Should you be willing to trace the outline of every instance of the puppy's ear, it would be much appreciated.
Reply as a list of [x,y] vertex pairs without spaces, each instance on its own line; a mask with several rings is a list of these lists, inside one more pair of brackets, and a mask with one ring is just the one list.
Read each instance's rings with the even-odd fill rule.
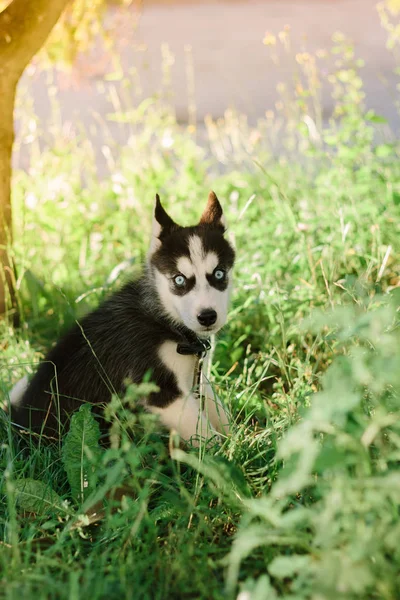
[[221,228],[225,231],[226,226],[226,222],[221,205],[216,195],[213,191],[210,191],[208,198],[207,204],[200,219],[199,225],[200,224],[210,225]]
[[177,226],[176,224],[167,213],[161,203],[160,198],[158,194],[156,194],[155,204],[154,208],[152,228],[152,234],[150,248],[150,253],[152,253],[158,249],[161,244],[160,237],[164,234],[168,233],[172,229]]

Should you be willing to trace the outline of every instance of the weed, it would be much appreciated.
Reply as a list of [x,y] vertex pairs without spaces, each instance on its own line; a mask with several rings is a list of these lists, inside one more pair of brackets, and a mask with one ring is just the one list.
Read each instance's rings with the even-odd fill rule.
[[[0,413],[1,500],[0,505],[0,595],[5,598],[214,598],[268,599],[273,598],[396,598],[399,590],[399,439],[400,349],[398,312],[400,192],[399,143],[375,142],[376,127],[383,120],[365,107],[359,61],[344,36],[336,35],[331,53],[297,55],[298,70],[293,89],[281,87],[282,103],[254,128],[244,118],[228,111],[223,122],[207,121],[210,146],[207,158],[190,133],[180,129],[167,107],[152,99],[129,111],[120,110],[111,118],[131,123],[135,135],[112,164],[112,174],[99,181],[95,175],[94,155],[75,138],[65,142],[56,132],[50,146],[38,153],[33,140],[30,171],[14,173],[15,228],[19,233],[14,250],[19,270],[17,283],[23,326],[18,332],[1,323],[0,387],[7,406],[7,391],[23,374],[32,372],[37,361],[60,333],[123,281],[138,274],[145,256],[154,194],[159,191],[176,218],[189,222],[197,218],[197,201],[212,187],[222,199],[238,255],[231,317],[217,344],[213,368],[215,386],[233,414],[232,437],[200,454],[193,448],[178,448],[174,440],[158,434],[154,417],[142,413],[132,401],[146,391],[133,386],[124,402],[115,397],[105,415],[111,424],[110,448],[101,446],[95,421],[86,405],[75,415],[71,429],[59,445],[40,443],[12,430],[5,412]],[[320,61],[333,61],[329,79],[336,109],[327,124],[320,111]],[[291,48],[288,30],[265,38],[267,46]],[[274,142],[280,141],[280,158],[274,157]]]

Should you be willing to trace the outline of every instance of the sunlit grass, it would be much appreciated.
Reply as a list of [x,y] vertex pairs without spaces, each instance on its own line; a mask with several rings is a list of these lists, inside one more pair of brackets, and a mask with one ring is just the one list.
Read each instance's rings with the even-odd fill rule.
[[[232,413],[232,438],[207,450],[199,463],[196,449],[176,450],[173,441],[155,434],[153,421],[134,409],[135,436],[132,441],[123,427],[116,447],[89,458],[93,498],[104,503],[101,519],[92,522],[88,505],[72,498],[59,446],[37,445],[11,430],[6,416],[0,412],[2,484],[0,512],[0,579],[5,598],[234,598],[242,589],[245,598],[395,598],[399,584],[398,532],[400,347],[398,323],[400,180],[397,143],[374,145],[375,126],[380,118],[363,108],[359,77],[350,47],[338,36],[335,43],[343,63],[334,84],[337,118],[324,127],[318,116],[318,73],[314,57],[298,57],[313,95],[297,89],[298,96],[282,103],[287,112],[280,123],[270,113],[255,129],[230,112],[223,123],[208,122],[210,150],[206,156],[191,134],[175,123],[170,111],[154,100],[112,118],[133,121],[135,135],[113,160],[109,175],[98,178],[93,151],[74,138],[65,142],[54,125],[52,144],[38,152],[38,132],[30,123],[31,113],[22,113],[21,135],[32,130],[30,172],[17,171],[14,176],[15,246],[22,328],[15,332],[6,324],[1,325],[0,390],[6,400],[11,384],[30,371],[62,331],[125,280],[137,275],[146,256],[154,194],[159,192],[173,216],[182,223],[196,222],[209,189],[214,189],[223,204],[238,255],[230,319],[217,344],[212,371],[216,387]],[[67,502],[63,508],[28,510],[17,488],[26,479],[36,479]],[[280,157],[276,159],[268,143],[278,134],[284,137]],[[130,492],[113,500],[121,486],[129,486]]]

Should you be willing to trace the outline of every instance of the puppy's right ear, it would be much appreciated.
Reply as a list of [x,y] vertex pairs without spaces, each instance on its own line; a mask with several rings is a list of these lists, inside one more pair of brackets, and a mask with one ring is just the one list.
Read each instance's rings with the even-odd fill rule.
[[221,205],[216,195],[213,191],[210,191],[208,198],[207,204],[200,219],[199,225],[209,225],[220,228],[224,232],[226,228],[226,222]]
[[154,252],[160,247],[161,243],[160,239],[162,235],[166,234],[170,231],[177,226],[176,224],[167,213],[161,203],[160,198],[158,194],[156,194],[155,204],[153,216],[152,230],[152,234],[150,248],[150,253]]

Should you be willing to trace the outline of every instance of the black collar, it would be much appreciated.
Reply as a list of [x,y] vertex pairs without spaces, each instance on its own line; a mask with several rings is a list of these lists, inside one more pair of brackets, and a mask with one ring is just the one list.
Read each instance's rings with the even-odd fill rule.
[[208,351],[210,350],[211,346],[210,340],[208,338],[204,339],[201,339],[194,334],[192,339],[187,339],[183,342],[177,343],[177,352],[182,355],[195,355],[199,358],[204,358]]

